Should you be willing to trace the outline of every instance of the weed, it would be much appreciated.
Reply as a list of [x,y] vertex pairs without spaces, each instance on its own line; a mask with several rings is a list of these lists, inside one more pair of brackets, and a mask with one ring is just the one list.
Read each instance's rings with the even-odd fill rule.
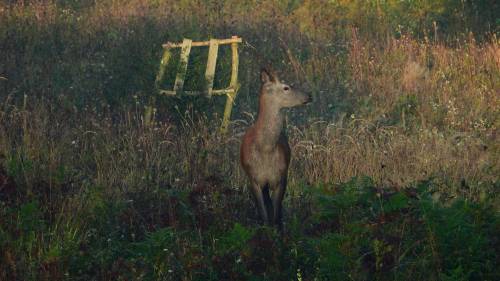
[[[499,280],[498,180],[500,57],[498,34],[498,4],[485,1],[324,1],[199,1],[137,0],[129,1],[5,1],[0,4],[0,280],[477,280]],[[315,102],[307,109],[291,113],[287,128],[293,152],[288,191],[284,203],[284,233],[260,226],[237,156],[241,134],[255,116],[259,67],[270,61],[286,80],[301,82],[313,93]],[[229,135],[219,135],[220,112],[219,99],[169,98],[151,98],[163,42],[227,37],[239,34],[246,42],[240,50],[240,87]],[[189,63],[186,86],[196,88],[202,85],[206,52],[199,47]],[[215,83],[218,88],[227,85],[229,58],[222,48]],[[153,118],[145,117],[144,107],[154,105]],[[167,71],[165,88],[172,82],[176,71]],[[168,69],[175,69],[177,63],[174,59]]]

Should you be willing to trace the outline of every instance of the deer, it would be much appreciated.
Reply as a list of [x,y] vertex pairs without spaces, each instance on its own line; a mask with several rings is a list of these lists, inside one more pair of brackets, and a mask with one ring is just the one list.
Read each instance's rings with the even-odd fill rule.
[[261,84],[257,119],[252,126],[248,128],[242,140],[240,151],[240,161],[243,169],[249,178],[251,191],[261,218],[265,224],[277,227],[281,232],[282,228],[282,203],[287,185],[288,172],[291,156],[291,151],[284,128],[285,120],[285,109],[307,104],[312,101],[312,97],[281,82],[275,73],[263,67],[260,74]]

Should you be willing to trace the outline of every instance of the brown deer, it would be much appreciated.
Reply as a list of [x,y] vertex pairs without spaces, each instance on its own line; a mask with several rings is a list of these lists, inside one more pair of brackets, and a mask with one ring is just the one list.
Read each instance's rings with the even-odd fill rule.
[[289,85],[282,83],[275,74],[263,68],[261,72],[261,86],[259,100],[259,110],[257,119],[254,125],[248,129],[243,139],[240,150],[240,159],[242,166],[250,180],[250,187],[255,199],[258,210],[264,222],[270,225],[275,225],[282,230],[282,201],[285,193],[291,153],[287,137],[283,129],[285,114],[283,109],[303,105],[312,101],[312,97],[297,90],[292,89]]

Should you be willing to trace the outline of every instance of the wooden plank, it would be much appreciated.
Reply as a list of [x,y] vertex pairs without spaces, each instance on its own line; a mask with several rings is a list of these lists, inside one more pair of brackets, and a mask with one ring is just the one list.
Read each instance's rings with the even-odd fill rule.
[[227,94],[226,104],[225,106],[222,125],[221,128],[222,133],[226,133],[228,127],[234,101],[238,92],[239,87],[238,82],[239,55],[238,54],[238,43],[231,43],[232,55],[232,70],[231,74],[230,87],[233,91]]
[[212,94],[214,81],[216,65],[218,52],[218,40],[216,39],[211,39],[210,42],[206,72],[205,73],[205,78],[207,97],[211,97]]
[[[234,88],[235,89],[237,88],[238,80],[239,57],[238,52],[238,45],[237,43],[233,43],[231,44],[232,56],[232,70],[231,74],[230,87]],[[233,38],[235,37],[234,35]]]
[[231,88],[227,88],[227,89],[214,90],[212,91],[212,95],[225,95],[229,94],[234,93],[235,90]]
[[[232,38],[228,39],[218,39],[218,44],[221,45],[236,43],[242,43],[242,38],[236,37],[238,36],[233,36]],[[182,47],[184,43],[180,43],[168,42],[162,45],[165,48],[171,48]],[[192,46],[195,47],[208,46],[210,45],[210,41],[203,41],[201,42],[192,42]]]
[[[212,91],[212,95],[226,95],[231,94],[235,92],[235,90],[231,88],[227,88],[229,89],[224,89],[214,90]],[[203,95],[206,93],[202,91],[183,91],[182,94],[185,95],[190,96]],[[165,90],[162,89],[158,90],[158,92],[159,94],[169,96],[175,96],[176,94],[176,92],[172,90]]]
[[165,73],[166,68],[171,57],[171,52],[170,48],[166,48],[163,54],[160,64],[159,70],[155,80],[155,85],[156,89],[159,89],[160,85]]
[[[198,96],[206,94],[206,92],[202,91],[183,91],[182,94],[188,96]],[[217,90],[212,92],[213,95],[226,95],[231,92],[233,91],[228,89],[224,89],[222,90]]]
[[160,89],[159,91],[158,89],[158,93],[162,95],[170,96],[174,96],[176,95],[176,91],[170,90],[164,90]]
[[174,86],[174,91],[176,92],[183,89],[185,76],[186,76],[188,61],[191,48],[192,44],[192,40],[190,39],[184,39],[182,45],[181,55],[178,70],[175,81]]

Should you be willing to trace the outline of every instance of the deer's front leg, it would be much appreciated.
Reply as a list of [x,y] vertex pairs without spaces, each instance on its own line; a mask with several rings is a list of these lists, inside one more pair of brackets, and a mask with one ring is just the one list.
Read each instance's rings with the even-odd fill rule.
[[274,190],[272,195],[273,207],[274,207],[273,222],[278,228],[281,232],[282,228],[282,203],[286,189],[287,181],[287,177],[285,176],[283,177],[282,177],[278,185]]
[[270,222],[264,198],[263,190],[261,186],[254,182],[252,182],[251,187],[259,213],[264,222],[264,223],[269,224]]

